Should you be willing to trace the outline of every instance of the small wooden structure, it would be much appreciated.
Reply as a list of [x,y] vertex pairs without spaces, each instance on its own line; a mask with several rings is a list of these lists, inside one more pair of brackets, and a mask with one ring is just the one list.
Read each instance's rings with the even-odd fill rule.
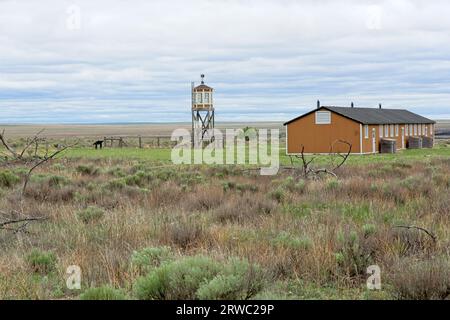
[[431,137],[423,136],[422,139],[422,147],[425,148],[433,148],[434,142],[433,138]]
[[380,153],[396,153],[397,148],[396,145],[396,140],[392,139],[381,139],[380,144]]
[[409,137],[408,144],[408,148],[411,149],[418,149],[422,148],[422,137]]

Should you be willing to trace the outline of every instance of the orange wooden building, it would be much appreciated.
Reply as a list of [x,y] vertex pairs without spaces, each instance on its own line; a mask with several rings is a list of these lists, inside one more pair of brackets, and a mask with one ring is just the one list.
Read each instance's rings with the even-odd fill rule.
[[335,142],[341,140],[349,142],[352,146],[351,154],[365,154],[378,153],[380,149],[380,140],[385,139],[395,140],[397,150],[404,149],[408,146],[408,137],[434,137],[434,127],[435,121],[426,118],[406,110],[377,108],[369,108],[322,106],[318,104],[317,108],[285,123],[286,129],[286,154],[299,154],[304,146],[304,153],[311,154],[329,153],[333,144],[333,152],[345,152],[349,147]]

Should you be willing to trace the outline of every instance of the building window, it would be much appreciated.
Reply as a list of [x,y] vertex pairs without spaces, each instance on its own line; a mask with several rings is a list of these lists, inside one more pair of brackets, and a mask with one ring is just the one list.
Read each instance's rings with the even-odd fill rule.
[[209,104],[210,102],[210,95],[207,91],[205,94],[204,92],[204,100],[206,104]]
[[430,134],[432,137],[433,133],[433,126],[431,123],[430,128]]
[[365,138],[367,139],[369,136],[369,126],[367,125],[364,126],[364,130]]
[[389,137],[389,125],[384,125],[384,129],[385,129],[384,135],[386,138]]
[[424,131],[424,135],[427,136],[428,136],[428,128],[429,127],[425,126]]
[[398,137],[399,133],[399,126],[397,123],[395,126],[395,136]]
[[200,103],[198,104],[202,103],[202,93],[197,93],[196,98],[196,103]]
[[408,130],[408,126],[406,123],[405,128],[405,136],[408,136],[409,131]]
[[315,123],[318,124],[331,124],[331,112],[327,111],[317,111],[315,114]]
[[418,126],[416,123],[414,126],[414,135],[417,136],[418,132]]
[[383,138],[383,125],[379,125],[379,137],[382,138]]
[[422,126],[420,123],[418,126],[419,136],[422,135]]
[[393,137],[394,135],[394,125],[391,124],[390,127],[390,137]]

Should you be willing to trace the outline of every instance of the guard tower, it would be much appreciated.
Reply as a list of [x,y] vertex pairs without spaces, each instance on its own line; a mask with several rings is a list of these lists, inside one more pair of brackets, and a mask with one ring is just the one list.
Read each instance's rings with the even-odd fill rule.
[[204,84],[204,73],[201,76],[201,84],[197,86],[192,81],[192,142],[194,146],[195,136],[198,143],[202,145],[205,142],[210,142],[214,140],[211,129],[214,129],[214,118],[213,95],[213,90],[214,89]]

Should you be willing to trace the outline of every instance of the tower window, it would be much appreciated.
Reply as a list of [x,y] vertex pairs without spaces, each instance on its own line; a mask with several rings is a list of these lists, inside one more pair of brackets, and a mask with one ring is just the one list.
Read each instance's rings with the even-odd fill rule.
[[207,91],[205,94],[204,92],[204,102],[208,104],[210,103],[210,95]]
[[198,103],[203,103],[202,98],[202,93],[197,93],[196,98],[197,96],[196,101]]

